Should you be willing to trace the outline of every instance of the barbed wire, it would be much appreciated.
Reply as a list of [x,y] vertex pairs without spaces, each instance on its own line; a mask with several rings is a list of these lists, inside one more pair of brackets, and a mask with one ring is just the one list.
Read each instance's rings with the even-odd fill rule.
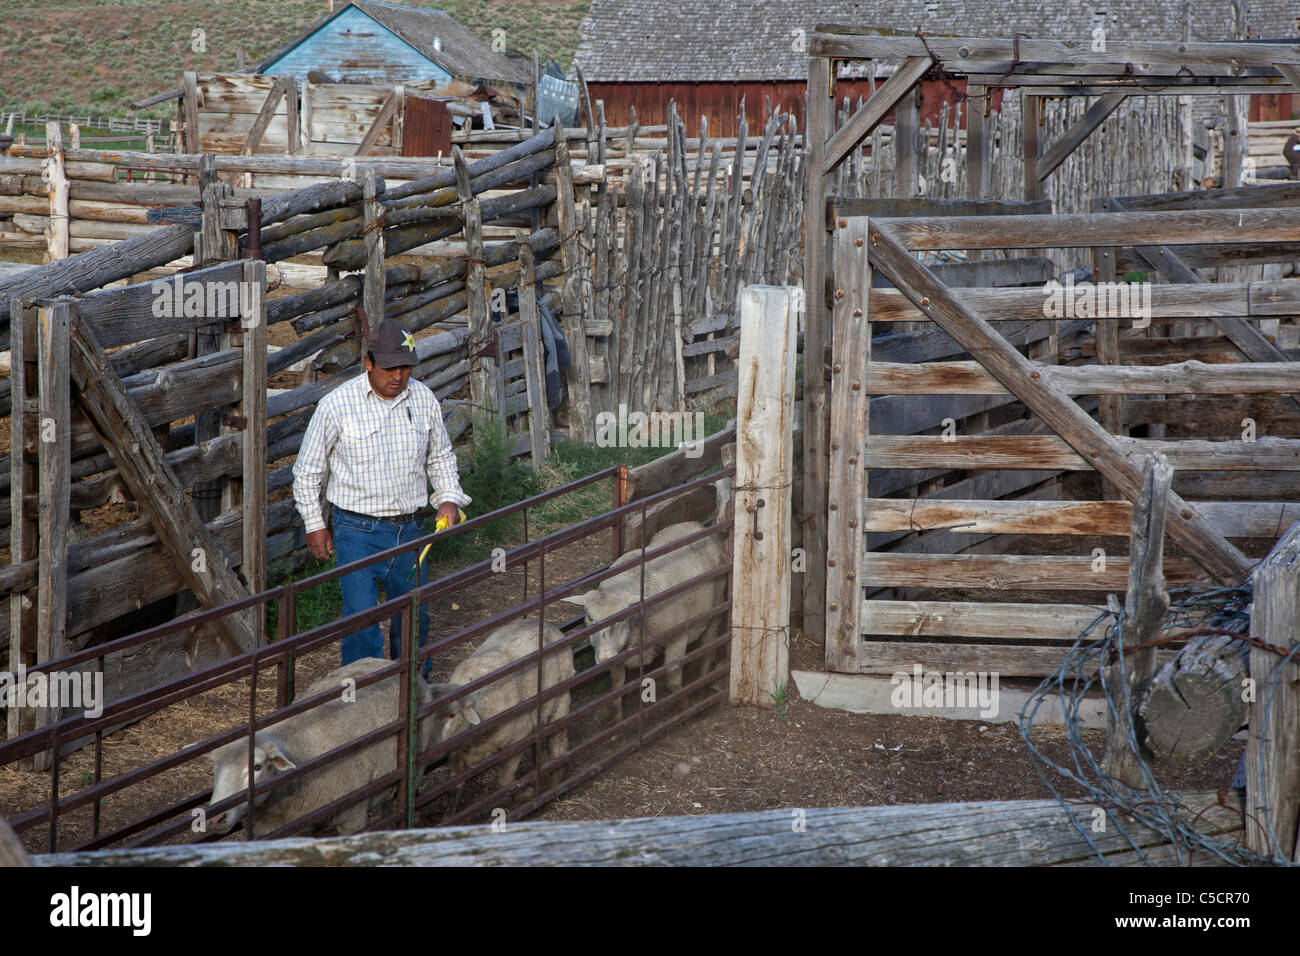
[[[1135,789],[1107,774],[1085,741],[1080,709],[1090,691],[1099,689],[1116,733],[1121,733],[1133,754],[1140,753],[1124,659],[1141,647],[1124,648],[1121,637],[1125,611],[1104,611],[1080,634],[1058,670],[1043,680],[1031,694],[1020,716],[1021,735],[1036,773],[1067,812],[1076,831],[1104,865],[1107,856],[1071,810],[1085,804],[1101,809],[1142,863],[1155,865],[1147,853],[1166,842],[1173,846],[1178,865],[1188,865],[1194,852],[1206,855],[1222,865],[1296,865],[1279,855],[1265,856],[1235,840],[1218,838],[1195,827],[1206,808],[1192,815],[1181,791],[1163,788],[1146,761],[1138,761],[1144,789]],[[1273,697],[1288,661],[1296,664],[1300,643],[1288,651],[1248,638],[1252,588],[1248,586],[1174,589],[1161,631],[1180,631],[1176,639],[1186,640],[1199,634],[1224,634],[1278,654],[1280,659],[1270,678],[1257,736],[1265,747]],[[1030,737],[1039,709],[1054,700],[1059,704],[1069,754],[1068,767],[1046,756]],[[1245,823],[1265,829],[1274,848],[1279,844],[1270,814],[1266,810],[1257,817],[1245,808]],[[1064,798],[1056,782],[1069,781],[1084,791],[1084,798]],[[1144,849],[1137,837],[1144,831],[1140,827],[1165,839]],[[1218,806],[1235,813],[1244,812],[1225,801],[1226,788],[1220,790]],[[1153,647],[1168,640],[1162,637],[1140,646]],[[1257,785],[1263,787],[1263,759]],[[1107,665],[1121,665],[1107,675]]]

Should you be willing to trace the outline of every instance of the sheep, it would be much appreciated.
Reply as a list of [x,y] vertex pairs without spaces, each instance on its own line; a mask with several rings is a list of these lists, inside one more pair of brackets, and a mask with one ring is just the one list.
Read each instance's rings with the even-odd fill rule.
[[[646,600],[691,578],[721,566],[725,562],[724,548],[718,535],[701,539],[646,562],[644,595]],[[725,592],[725,579],[719,578],[687,590],[645,611],[646,635],[652,638],[720,603]],[[587,625],[599,622],[637,603],[641,598],[641,567],[637,565],[600,582],[597,588],[564,600],[584,607]],[[635,614],[592,634],[591,640],[597,663],[605,663],[641,639],[641,615]],[[710,629],[711,620],[689,627],[649,650],[648,663],[662,655],[667,665],[684,658],[687,646]],[[647,553],[704,529],[704,524],[692,521],[670,525],[657,532],[645,547]],[[680,665],[667,671],[664,682],[669,693],[679,690],[684,679]],[[626,679],[626,660],[611,669],[612,686],[621,687]],[[640,550],[621,555],[613,564],[614,568],[638,560]],[[622,696],[615,706],[619,720],[623,716]]]
[[[537,693],[537,667],[525,666],[462,697],[440,712],[433,732],[436,742],[444,741],[509,709]],[[538,642],[538,619],[521,617],[496,629],[478,648],[455,667],[447,682],[432,685],[435,698],[444,696],[515,661],[537,654]],[[454,749],[450,761],[454,774],[527,737],[536,728],[536,708],[530,708],[470,743]],[[543,690],[549,689],[575,675],[571,650],[567,648],[543,657]],[[566,691],[548,700],[542,707],[542,724],[548,724],[568,716],[570,697]],[[522,751],[503,761],[498,774],[498,787],[505,787],[516,779]],[[548,738],[546,746],[547,762],[568,751],[567,730],[559,730]],[[545,645],[551,645],[565,636],[555,625],[547,624],[543,629]]]
[[[304,711],[254,734],[254,780],[258,785],[398,719],[399,673]],[[267,833],[322,807],[400,767],[396,736],[378,741],[270,793],[260,790],[254,800],[258,808],[255,819],[259,831]],[[209,753],[214,779],[210,805],[248,788],[248,741],[242,737]],[[387,660],[367,657],[335,670],[313,683],[303,695],[308,698],[331,690],[343,691],[348,680],[358,680],[393,663]],[[368,809],[379,807],[392,798],[392,788],[353,805],[314,825],[317,830],[336,825],[340,834],[356,833],[366,826]],[[248,806],[246,800],[208,819],[206,824],[217,833],[229,833],[243,818]],[[418,750],[427,750],[435,719],[433,714],[420,721]],[[417,705],[422,706],[432,700],[429,685],[417,678]]]

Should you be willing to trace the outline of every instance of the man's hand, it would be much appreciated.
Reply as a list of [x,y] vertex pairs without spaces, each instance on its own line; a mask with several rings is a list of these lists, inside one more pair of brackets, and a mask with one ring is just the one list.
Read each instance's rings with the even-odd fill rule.
[[308,551],[311,556],[319,560],[325,560],[334,554],[334,548],[329,530],[323,528],[307,534],[306,538]]
[[437,515],[438,519],[446,518],[447,522],[447,527],[451,527],[459,523],[459,507],[453,502],[444,502],[438,506]]

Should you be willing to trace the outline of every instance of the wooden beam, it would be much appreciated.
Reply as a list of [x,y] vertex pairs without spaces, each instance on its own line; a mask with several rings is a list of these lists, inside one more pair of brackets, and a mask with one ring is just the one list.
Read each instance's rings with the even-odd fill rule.
[[[1041,555],[890,553],[869,552],[863,556],[862,574],[875,587],[926,589],[1063,590],[1068,591],[1118,591],[1126,588],[1129,572],[1129,557],[1108,555],[1103,569],[1092,555]],[[1176,586],[1206,585],[1214,582],[1195,561],[1188,558],[1165,558],[1164,572],[1170,584]]]
[[[1264,855],[1286,861],[1300,862],[1297,850],[1297,817],[1300,812],[1300,690],[1295,653],[1286,661],[1271,650],[1253,646],[1250,655],[1250,673],[1255,691],[1249,699],[1249,728],[1246,755],[1247,845]],[[1254,600],[1250,631],[1251,637],[1290,654],[1300,638],[1300,524],[1296,525],[1281,539],[1254,575]]]
[[830,438],[826,565],[826,668],[833,671],[853,671],[861,632],[858,619],[865,576],[859,570],[865,544],[863,502],[867,497],[867,468],[862,451],[869,432],[870,399],[861,386],[862,376],[870,360],[872,343],[868,320],[871,274],[866,249],[869,221],[862,217],[836,220],[834,252],[837,269],[837,287],[834,292],[834,316],[830,394]]
[[191,154],[198,154],[202,152],[199,121],[199,94],[196,75],[194,71],[183,71],[183,87],[182,106],[184,118],[184,129],[183,134],[184,152]]
[[[106,356],[79,318],[72,316],[70,378],[78,393],[78,400],[95,427],[142,511],[147,515],[187,586],[207,608],[245,598],[249,593],[231,571],[220,548],[211,537],[167,463],[149,427],[139,416]],[[221,617],[217,625],[227,641],[230,654],[255,647],[257,633],[246,613]]]
[[544,354],[539,337],[540,318],[536,298],[536,288],[533,253],[527,241],[518,244],[519,274],[519,311],[522,328],[522,346],[529,410],[529,421],[531,464],[534,471],[540,471],[543,463],[549,456],[550,442],[550,417],[545,382]]
[[1164,537],[1167,504],[1171,491],[1173,470],[1162,456],[1157,454],[1147,458],[1142,490],[1134,506],[1129,561],[1129,577],[1116,659],[1103,668],[1105,689],[1115,706],[1108,711],[1107,743],[1101,765],[1102,771],[1131,788],[1141,788],[1144,782],[1143,765],[1150,755],[1144,752],[1135,728],[1139,688],[1155,674],[1157,656],[1155,647],[1139,648],[1157,635],[1169,606],[1163,573]]
[[738,517],[733,532],[733,564],[729,694],[731,702],[770,708],[789,682],[790,590],[792,532],[790,487],[793,477],[793,414],[798,316],[794,289],[750,285],[741,291],[741,327],[734,491],[734,509]]
[[990,603],[942,601],[901,601],[868,599],[863,601],[862,626],[864,635],[892,635],[913,637],[964,637],[1013,639],[1032,643],[1050,640],[1074,641],[1100,617],[1108,613],[1105,605],[1061,604]]
[[[1129,501],[1057,501],[871,498],[866,502],[868,532],[947,530],[959,534],[1037,534],[1103,536],[1123,536],[1131,531],[1133,507]],[[1280,531],[1300,520],[1300,503],[1280,502],[1199,501],[1195,506],[1224,537],[1276,537]]]
[[815,56],[809,60],[806,173],[802,220],[805,238],[803,245],[803,281],[805,310],[803,468],[804,475],[802,516],[806,567],[803,582],[803,633],[814,642],[822,640],[825,634],[826,566],[826,498],[827,484],[826,437],[827,417],[824,354],[829,341],[829,312],[821,278],[828,267],[828,239],[825,212],[827,141],[831,131],[834,102],[830,94],[833,64]]
[[[1165,837],[1145,827],[1112,827],[1093,833],[1091,804],[1063,805],[1055,799],[807,809],[806,834],[835,834],[835,840],[808,839],[792,832],[790,810],[590,822],[513,821],[504,831],[486,825],[360,834],[346,837],[200,843],[130,849],[36,855],[31,861],[38,866],[85,867],[292,865],[330,860],[341,864],[382,859],[394,866],[639,865],[734,866],[739,864],[920,866],[989,865],[1074,865],[1107,862],[1140,865],[1152,859],[1170,863],[1217,861],[1210,853],[1191,861],[1185,851],[1164,855]],[[1240,810],[1221,808],[1218,793],[1184,794],[1180,815],[1202,833],[1227,834],[1241,830]],[[1132,853],[1134,845],[1144,849],[1145,861]]]
[[1300,233],[1300,208],[1241,210],[1193,210],[1152,213],[1138,212],[965,218],[959,217],[936,217],[874,220],[875,227],[888,230],[909,251],[960,249],[1039,248],[1079,248],[1108,245],[1168,245],[1204,243],[1210,237],[1218,244],[1294,241]]
[[990,108],[991,87],[980,85],[968,85],[967,112],[967,197],[972,200],[981,200],[990,192],[991,163]]
[[[1042,382],[1064,395],[1097,394],[1170,394],[1181,393],[1233,395],[1247,393],[1274,394],[1300,391],[1300,362],[1211,364],[1190,361],[1159,366],[1046,366],[1033,363],[1027,374],[1034,374],[1032,381]],[[922,364],[873,362],[868,368],[862,388],[872,395],[940,394],[1004,394],[1011,391],[979,362],[931,362]]]
[[[1092,456],[1075,452],[1068,441],[1055,435],[999,436],[949,436],[869,435],[861,447],[867,468],[894,469],[902,468],[1072,470],[1092,470],[1095,460]],[[1267,438],[1254,441],[1209,441],[1197,439],[1170,441],[1117,437],[1112,440],[1117,453],[1131,457],[1162,452],[1176,470],[1270,471],[1300,471],[1300,440]]]
[[[915,87],[929,70],[933,62],[928,55],[923,54],[907,59],[894,73],[854,114],[847,123],[826,140],[819,166],[823,178],[835,171],[844,160]],[[809,127],[809,142],[813,141],[811,127]]]
[[1017,63],[1074,64],[1085,76],[1106,64],[1131,72],[1133,64],[1143,64],[1145,74],[1154,66],[1172,66],[1171,75],[1184,66],[1253,67],[1273,67],[1279,64],[1300,64],[1300,45],[1291,43],[1108,41],[1104,51],[1092,50],[1090,37],[1079,40],[1008,39],[927,36],[923,39],[909,36],[858,35],[837,32],[820,24],[809,38],[810,57],[896,59],[906,56],[932,56],[942,61],[947,70],[964,74],[966,65],[986,62],[1011,65]]
[[[267,427],[266,405],[267,379],[266,264],[258,260],[247,260],[243,263],[245,288],[255,290],[250,312],[242,317],[243,333],[243,364],[241,380],[241,400],[237,413],[245,422],[240,442],[241,446],[240,506],[243,512],[241,569],[248,591],[256,593],[266,589],[267,495],[266,483]],[[259,644],[263,642],[265,615],[258,613],[253,620]]]
[[1039,127],[1041,120],[1041,98],[1022,91],[1022,144],[1024,175],[1024,198],[1028,201],[1038,200],[1041,195],[1041,178],[1038,173],[1039,141]]
[[[911,255],[899,240],[877,219],[870,237],[869,246],[871,261],[885,272],[928,316],[952,336],[1048,426],[1085,457],[1130,500],[1136,500],[1141,491],[1142,476],[1115,439],[1074,402],[1042,380],[1041,373],[976,313],[968,308]],[[1170,532],[1216,579],[1234,584],[1242,580],[1254,564],[1171,492]]]
[[554,154],[557,189],[555,204],[556,219],[562,239],[560,253],[564,274],[561,309],[563,329],[572,354],[571,370],[568,377],[570,438],[584,442],[593,441],[595,436],[594,419],[596,410],[592,407],[590,383],[586,373],[589,366],[588,343],[583,325],[582,290],[583,269],[586,264],[579,239],[572,170],[567,143],[558,133],[558,124]]
[[1043,152],[1038,161],[1036,175],[1040,182],[1044,181],[1124,102],[1128,95],[1126,91],[1114,91],[1099,97],[1056,143]]
[[46,123],[48,157],[46,161],[48,176],[49,220],[46,261],[65,259],[70,255],[70,209],[69,186],[64,158],[61,127],[58,122]]
[[[30,494],[36,494],[39,487],[38,465],[20,451],[26,448],[33,431],[39,429],[38,416],[28,416],[25,412],[10,414],[11,449],[18,451],[10,456],[10,564],[38,561],[39,552],[38,521],[23,508],[23,499]],[[11,358],[10,382],[15,409],[25,409],[29,399],[37,394],[38,373],[37,362],[38,336],[35,310],[15,296],[10,305],[12,320],[10,332]],[[36,602],[25,594],[13,594],[9,600],[10,636],[8,655],[8,670],[16,675],[20,668],[36,665]],[[10,739],[34,728],[35,715],[31,708],[9,707],[7,711],[7,730]],[[25,769],[43,766],[30,761]]]
[[373,122],[367,130],[354,155],[361,156],[367,155],[373,150],[384,130],[392,121],[395,114],[396,90],[392,90],[382,104]]
[[[273,119],[280,100],[286,97],[289,85],[294,82],[292,73],[274,77],[271,88],[239,150],[242,155],[253,155],[259,145]],[[293,133],[291,129],[288,135],[292,138]]]
[[893,175],[895,195],[910,198],[918,194],[918,174],[917,137],[919,129],[919,101],[917,91],[912,88],[899,100],[894,110],[895,120],[894,132],[891,142],[895,156]]
[[39,443],[40,506],[39,535],[42,543],[37,583],[37,621],[36,650],[37,664],[61,658],[66,653],[67,598],[67,546],[69,523],[71,450],[71,413],[69,376],[69,335],[72,307],[64,301],[38,311]]
[[471,401],[479,409],[493,415],[503,413],[502,402],[498,401],[494,384],[495,360],[481,353],[488,349],[492,334],[482,236],[482,218],[480,205],[473,195],[469,171],[459,147],[452,147],[452,156],[467,245],[466,274],[466,288],[470,336],[469,343]]
[[1051,215],[1052,201],[1044,199],[1033,201],[920,197],[908,198],[899,197],[877,198],[835,198],[832,205],[832,214],[839,217],[868,216],[875,218],[892,218],[965,216]]

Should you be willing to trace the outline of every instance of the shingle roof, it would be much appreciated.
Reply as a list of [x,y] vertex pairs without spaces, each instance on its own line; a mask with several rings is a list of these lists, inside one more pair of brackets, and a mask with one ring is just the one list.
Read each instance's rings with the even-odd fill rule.
[[[796,49],[799,29],[810,34],[819,22],[891,28],[910,35],[919,26],[926,33],[1009,38],[1019,33],[1042,39],[1087,39],[1102,15],[1108,40],[1183,40],[1185,23],[1190,22],[1191,40],[1224,40],[1232,37],[1232,13],[1226,0],[1030,0],[864,0],[832,4],[810,0],[711,0],[707,3],[683,3],[678,0],[592,0],[575,57],[589,82],[637,81],[788,80],[806,78],[807,53]],[[1293,37],[1300,33],[1300,10],[1294,0],[1253,0],[1246,15],[1253,38]]]

